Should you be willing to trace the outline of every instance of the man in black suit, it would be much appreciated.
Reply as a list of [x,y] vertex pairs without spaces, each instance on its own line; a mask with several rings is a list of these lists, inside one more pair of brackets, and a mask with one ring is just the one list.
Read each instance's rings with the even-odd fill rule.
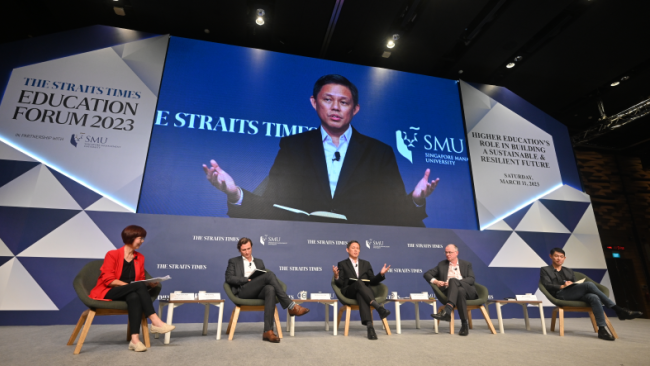
[[[375,295],[370,287],[378,284],[385,279],[385,274],[391,266],[384,264],[379,274],[375,275],[374,274],[371,264],[367,261],[359,259],[360,245],[356,240],[348,242],[346,250],[349,254],[349,258],[338,263],[338,266],[333,266],[336,285],[341,289],[341,293],[347,298],[356,299],[359,306],[360,315],[363,325],[367,326],[368,339],[376,340],[377,336],[373,326],[370,306],[376,309],[379,314],[381,319],[385,319],[391,313],[381,305],[376,302]],[[357,281],[353,281],[349,279],[357,279]],[[369,281],[361,281],[364,279]]]
[[560,248],[555,248],[550,251],[550,257],[552,261],[552,265],[540,268],[540,281],[552,296],[560,300],[578,300],[590,304],[598,327],[598,338],[611,341],[615,340],[608,330],[603,309],[603,304],[615,311],[620,320],[633,319],[644,315],[638,311],[632,311],[618,306],[601,291],[594,283],[587,281],[578,284],[574,283],[575,279],[573,271],[569,268],[562,266],[566,258],[564,250]]
[[267,186],[261,196],[238,187],[231,176],[222,169],[215,160],[210,160],[210,167],[204,164],[203,168],[208,180],[217,188],[227,194],[229,205],[228,215],[232,217],[291,220],[329,221],[334,220],[300,214],[274,207],[276,204],[308,212],[321,211],[337,213],[346,216],[346,221],[337,219],[333,221],[357,224],[395,225],[406,226],[424,226],[422,221],[426,216],[426,198],[433,192],[440,179],[429,181],[430,169],[426,171],[411,193],[407,195],[392,148],[382,142],[361,134],[350,126],[353,117],[360,111],[357,87],[341,75],[325,75],[315,83],[311,103],[321,121],[320,128],[281,139],[279,152],[269,173]]
[[234,295],[243,299],[261,299],[265,300],[264,316],[264,327],[263,340],[275,343],[279,343],[280,339],[273,331],[276,295],[283,309],[289,308],[289,315],[301,316],[309,312],[309,309],[302,307],[291,300],[283,289],[276,277],[273,273],[268,272],[253,279],[248,278],[257,269],[264,270],[265,268],[263,261],[252,256],[252,241],[248,238],[244,237],[239,240],[237,247],[242,255],[234,258],[229,259],[226,271],[226,282],[230,285]]
[[438,265],[424,274],[424,278],[429,282],[439,287],[448,298],[448,302],[442,310],[437,314],[432,314],[432,317],[439,320],[450,321],[454,307],[457,307],[461,323],[461,329],[458,334],[464,337],[468,335],[467,309],[466,300],[476,299],[478,296],[474,284],[475,280],[471,262],[458,259],[458,248],[453,244],[448,244],[445,249],[446,260],[439,262]]

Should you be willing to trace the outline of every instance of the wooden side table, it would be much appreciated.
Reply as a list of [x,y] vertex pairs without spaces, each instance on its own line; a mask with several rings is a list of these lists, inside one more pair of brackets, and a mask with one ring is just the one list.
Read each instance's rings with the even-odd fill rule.
[[[337,334],[337,318],[338,300],[334,299],[324,300],[310,300],[292,299],[296,304],[309,303],[320,303],[325,305],[325,330],[328,332],[330,328],[329,323],[329,311],[328,306],[331,306],[333,309],[333,335],[336,336]],[[290,336],[294,336],[295,326],[295,316],[290,316],[287,308],[287,329],[290,333]]]
[[[395,303],[396,330],[397,334],[401,334],[401,317],[400,308],[402,304],[407,303],[413,303],[415,307],[415,313],[416,329],[420,329],[419,304],[424,303],[433,306],[433,312],[437,314],[437,306],[436,299],[432,298],[425,300],[414,300],[405,298],[403,299],[390,299],[387,301]],[[438,322],[434,321],[434,330],[437,335],[438,332]]]
[[[203,329],[202,335],[207,335],[208,320],[209,314],[209,310],[210,304],[219,308],[217,331],[216,340],[220,340],[221,336],[223,311],[225,300],[159,300],[158,315],[162,320],[162,312],[164,307],[168,306],[166,323],[172,326],[174,309],[175,308],[185,304],[195,303],[200,304],[205,306]],[[171,332],[165,333],[164,344],[169,344],[171,336]],[[158,338],[158,334],[156,334],[154,338]]]
[[501,306],[508,304],[518,304],[522,305],[526,328],[530,332],[530,326],[528,312],[527,308],[528,304],[537,305],[539,309],[540,313],[540,317],[543,335],[546,335],[546,331],[544,315],[542,301],[528,301],[492,300],[488,300],[487,305],[492,303],[496,304],[498,320],[500,333],[503,334],[504,330],[502,315]]

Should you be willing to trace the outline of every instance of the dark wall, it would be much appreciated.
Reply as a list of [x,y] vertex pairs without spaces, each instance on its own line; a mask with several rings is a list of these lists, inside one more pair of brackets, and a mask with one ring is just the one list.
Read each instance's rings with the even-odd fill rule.
[[[627,306],[643,311],[647,317],[650,312],[650,275],[648,270],[650,263],[650,224],[650,167],[644,167],[640,157],[629,156],[614,152],[576,150],[576,157],[584,189],[591,197],[612,283],[612,287],[618,303],[623,306]],[[624,250],[607,249],[610,247],[623,246]],[[613,258],[613,252],[620,253],[620,259]]]

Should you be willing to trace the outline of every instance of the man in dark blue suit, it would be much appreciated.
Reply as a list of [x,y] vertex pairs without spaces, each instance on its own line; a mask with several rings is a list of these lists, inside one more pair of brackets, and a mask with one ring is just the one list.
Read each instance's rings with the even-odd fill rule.
[[[258,195],[238,187],[231,176],[227,173],[213,160],[203,168],[208,180],[217,188],[227,194],[229,205],[228,216],[233,217],[290,220],[302,220],[384,225],[423,226],[422,220],[426,217],[426,198],[433,192],[440,179],[429,181],[430,169],[426,171],[411,193],[407,194],[391,147],[377,140],[361,134],[350,126],[353,117],[360,111],[357,87],[341,75],[325,75],[315,83],[311,103],[321,121],[320,128],[281,139],[279,152],[269,173],[267,185],[263,194]],[[280,208],[273,205],[279,205],[310,213],[318,211],[343,215],[345,219],[308,215]]]

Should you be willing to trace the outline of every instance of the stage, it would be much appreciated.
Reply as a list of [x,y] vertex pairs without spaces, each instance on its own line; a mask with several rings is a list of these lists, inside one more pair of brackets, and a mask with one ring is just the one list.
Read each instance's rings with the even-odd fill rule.
[[351,325],[349,337],[342,336],[342,325],[338,336],[324,331],[322,322],[297,322],[294,338],[285,333],[280,345],[261,341],[262,323],[240,323],[233,341],[228,341],[224,330],[221,340],[216,341],[216,324],[210,323],[207,336],[201,336],[202,325],[194,323],[177,324],[169,345],[163,345],[163,337],[152,339],[151,348],[142,354],[127,350],[126,325],[93,325],[80,355],[73,355],[74,347],[65,345],[73,329],[73,325],[37,326],[8,326],[0,328],[0,352],[3,356],[3,365],[57,365],[94,364],[140,365],[163,364],[206,365],[220,364],[237,365],[350,365],[412,364],[531,365],[546,365],[553,363],[576,366],[585,365],[647,365],[650,357],[650,320],[642,319],[627,321],[611,320],[620,338],[613,342],[598,340],[587,318],[566,318],[566,332],[563,338],[556,332],[550,332],[550,319],[546,319],[548,335],[543,336],[538,319],[531,319],[531,330],[526,332],[523,319],[504,319],[505,334],[491,335],[484,321],[477,318],[474,322],[474,328],[467,337],[448,334],[448,324],[441,323],[439,334],[433,334],[433,320],[423,320],[421,329],[415,329],[415,321],[402,321],[402,335],[395,334],[394,322],[389,322],[394,335],[386,336],[378,321],[375,325],[379,338],[376,342],[367,340],[365,328],[357,322]]

